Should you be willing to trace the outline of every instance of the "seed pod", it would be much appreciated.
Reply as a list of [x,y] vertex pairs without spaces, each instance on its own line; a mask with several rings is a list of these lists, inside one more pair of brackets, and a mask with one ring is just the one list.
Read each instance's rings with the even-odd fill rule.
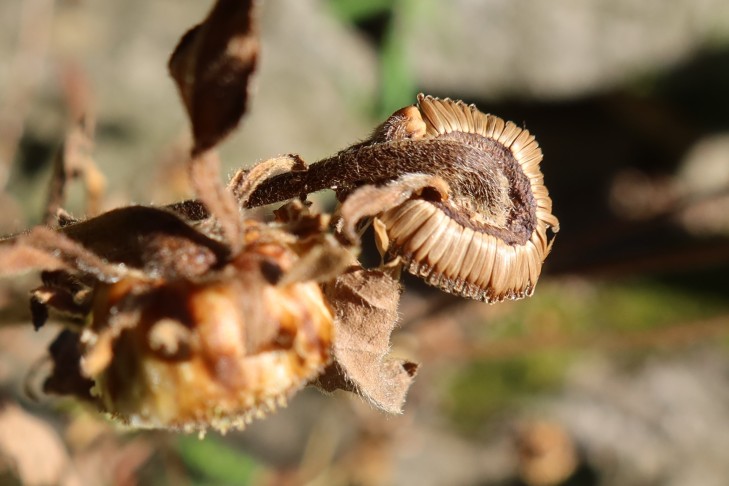
[[436,170],[450,185],[449,197],[430,199],[423,197],[411,199],[396,207],[383,212],[380,217],[390,242],[388,254],[401,257],[407,271],[448,292],[488,302],[520,298],[532,294],[552,242],[547,236],[547,228],[558,231],[558,221],[551,213],[552,205],[539,168],[543,153],[534,137],[526,130],[492,115],[484,114],[460,101],[442,100],[420,95],[418,108],[426,127],[425,140],[458,141],[483,152],[479,162],[474,164],[468,151],[455,155],[459,160],[446,169],[442,166]]
[[526,130],[495,116],[481,113],[475,106],[448,99],[443,100],[420,94],[417,105],[400,109],[374,131],[371,137],[305,169],[274,176],[259,185],[248,200],[249,205],[265,204],[328,188],[335,190],[343,203],[341,211],[345,236],[351,239],[357,220],[377,215],[385,227],[378,236],[379,242],[387,242],[388,256],[401,258],[407,270],[430,284],[457,295],[489,302],[520,298],[532,293],[552,243],[546,231],[558,232],[558,220],[552,213],[552,204],[539,167],[543,154],[534,137]]

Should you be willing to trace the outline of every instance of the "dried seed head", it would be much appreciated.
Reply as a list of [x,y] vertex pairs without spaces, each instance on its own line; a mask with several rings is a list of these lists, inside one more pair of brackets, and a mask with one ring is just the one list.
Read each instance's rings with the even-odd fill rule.
[[528,131],[462,102],[419,95],[418,104],[397,111],[375,130],[371,137],[303,170],[276,175],[259,184],[245,203],[252,206],[266,204],[327,188],[334,189],[342,202],[343,236],[350,241],[359,219],[378,216],[385,227],[378,236],[380,242],[388,242],[390,257],[400,257],[408,271],[451,293],[488,302],[520,298],[532,293],[551,245],[547,230],[558,231],[558,219],[552,215],[552,205],[539,168],[543,153],[534,137]]
[[475,106],[452,100],[419,95],[417,109],[407,113],[422,121],[427,129],[421,139],[437,149],[440,140],[444,152],[457,160],[442,163],[432,171],[445,179],[451,188],[447,198],[423,196],[409,200],[380,214],[387,235],[390,256],[400,256],[409,272],[446,291],[459,295],[489,302],[520,298],[532,293],[551,245],[547,230],[558,231],[558,219],[551,214],[552,205],[539,168],[543,153],[534,137],[528,131],[494,116],[481,113]]
[[88,326],[70,346],[78,350],[76,364],[55,361],[54,373],[47,384],[52,392],[58,377],[73,374],[69,368],[75,369],[80,381],[93,384],[89,398],[97,402],[102,410],[124,423],[137,427],[195,430],[241,428],[249,421],[284,404],[291,395],[317,376],[330,362],[333,328],[333,316],[318,284],[313,281],[282,281],[303,257],[297,238],[279,226],[246,221],[245,248],[219,270],[208,272],[199,278],[163,278],[134,274],[115,282],[97,284],[94,289]]

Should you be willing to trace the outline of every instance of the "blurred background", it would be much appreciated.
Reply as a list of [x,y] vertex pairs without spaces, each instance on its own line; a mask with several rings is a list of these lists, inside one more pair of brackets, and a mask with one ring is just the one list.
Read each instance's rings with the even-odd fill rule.
[[[408,278],[392,352],[422,363],[402,416],[386,416],[350,394],[304,390],[286,409],[239,432],[199,438],[168,433],[123,431],[74,402],[28,393],[39,386],[38,365],[58,328],[50,325],[35,333],[30,324],[26,292],[37,283],[37,275],[2,283],[0,290],[0,484],[196,485],[273,484],[352,485],[725,485],[729,476],[729,34],[729,3],[724,0],[548,0],[266,0],[262,6],[262,54],[249,116],[221,149],[226,174],[277,154],[296,152],[310,163],[361,139],[393,110],[413,103],[418,92],[464,100],[530,129],[544,149],[543,171],[562,227],[533,298],[493,306],[451,298]],[[81,0],[3,0],[0,13],[0,235],[19,231],[41,221],[54,155],[81,114],[93,122],[93,145],[83,147],[105,179],[95,178],[104,210],[127,203],[164,204],[190,196],[184,163],[189,141],[186,118],[166,69],[167,59],[181,34],[204,17],[211,2],[156,0],[93,2]],[[68,210],[77,217],[85,214],[83,183],[69,192]],[[325,195],[317,200],[325,208],[332,200]]]

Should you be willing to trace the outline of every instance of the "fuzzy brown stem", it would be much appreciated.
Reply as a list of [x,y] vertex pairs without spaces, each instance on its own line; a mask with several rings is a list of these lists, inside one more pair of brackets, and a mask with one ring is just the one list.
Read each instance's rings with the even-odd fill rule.
[[[346,193],[359,186],[366,184],[380,184],[408,173],[422,173],[441,176],[451,184],[464,179],[463,172],[479,176],[479,180],[487,179],[493,184],[494,172],[499,158],[505,157],[505,152],[495,143],[484,143],[484,147],[473,147],[456,140],[434,139],[430,140],[404,141],[353,147],[312,165],[306,171],[285,173],[271,178],[256,189],[249,200],[248,207],[254,207],[274,203],[329,188],[341,193]],[[467,182],[466,186],[476,186]],[[477,187],[471,188],[478,192]]]
[[[380,185],[406,174],[420,173],[442,177],[450,187],[453,204],[444,209],[462,225],[482,230],[483,226],[473,222],[482,221],[492,227],[508,228],[512,236],[499,236],[522,243],[532,234],[535,218],[535,203],[528,179],[520,169],[519,164],[509,150],[494,140],[468,133],[451,133],[440,138],[424,140],[403,140],[369,145],[360,144],[310,166],[308,170],[281,174],[261,183],[248,200],[248,207],[265,205],[297,197],[328,188],[335,190],[341,200],[355,188],[366,184]],[[482,218],[475,218],[473,214],[481,214]]]

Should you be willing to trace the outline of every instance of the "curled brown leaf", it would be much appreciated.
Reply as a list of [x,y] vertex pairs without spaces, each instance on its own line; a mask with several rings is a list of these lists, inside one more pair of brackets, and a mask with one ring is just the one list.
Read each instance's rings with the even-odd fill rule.
[[192,124],[194,139],[193,155],[213,147],[232,130],[236,127],[247,108],[249,80],[256,67],[259,48],[255,15],[257,1],[218,0],[205,20],[187,32],[180,40],[169,61],[169,71],[176,83]]
[[127,270],[122,266],[110,263],[76,241],[60,233],[45,227],[36,227],[28,233],[8,240],[4,240],[0,245],[0,268],[3,275],[7,276],[34,270],[74,270],[91,276],[102,281],[114,281],[126,274]]
[[59,231],[106,260],[145,270],[153,275],[165,277],[200,275],[213,266],[219,265],[229,257],[231,251],[225,244],[204,234],[192,227],[171,211],[157,208],[141,206],[130,206],[110,211],[91,219],[64,227]]

